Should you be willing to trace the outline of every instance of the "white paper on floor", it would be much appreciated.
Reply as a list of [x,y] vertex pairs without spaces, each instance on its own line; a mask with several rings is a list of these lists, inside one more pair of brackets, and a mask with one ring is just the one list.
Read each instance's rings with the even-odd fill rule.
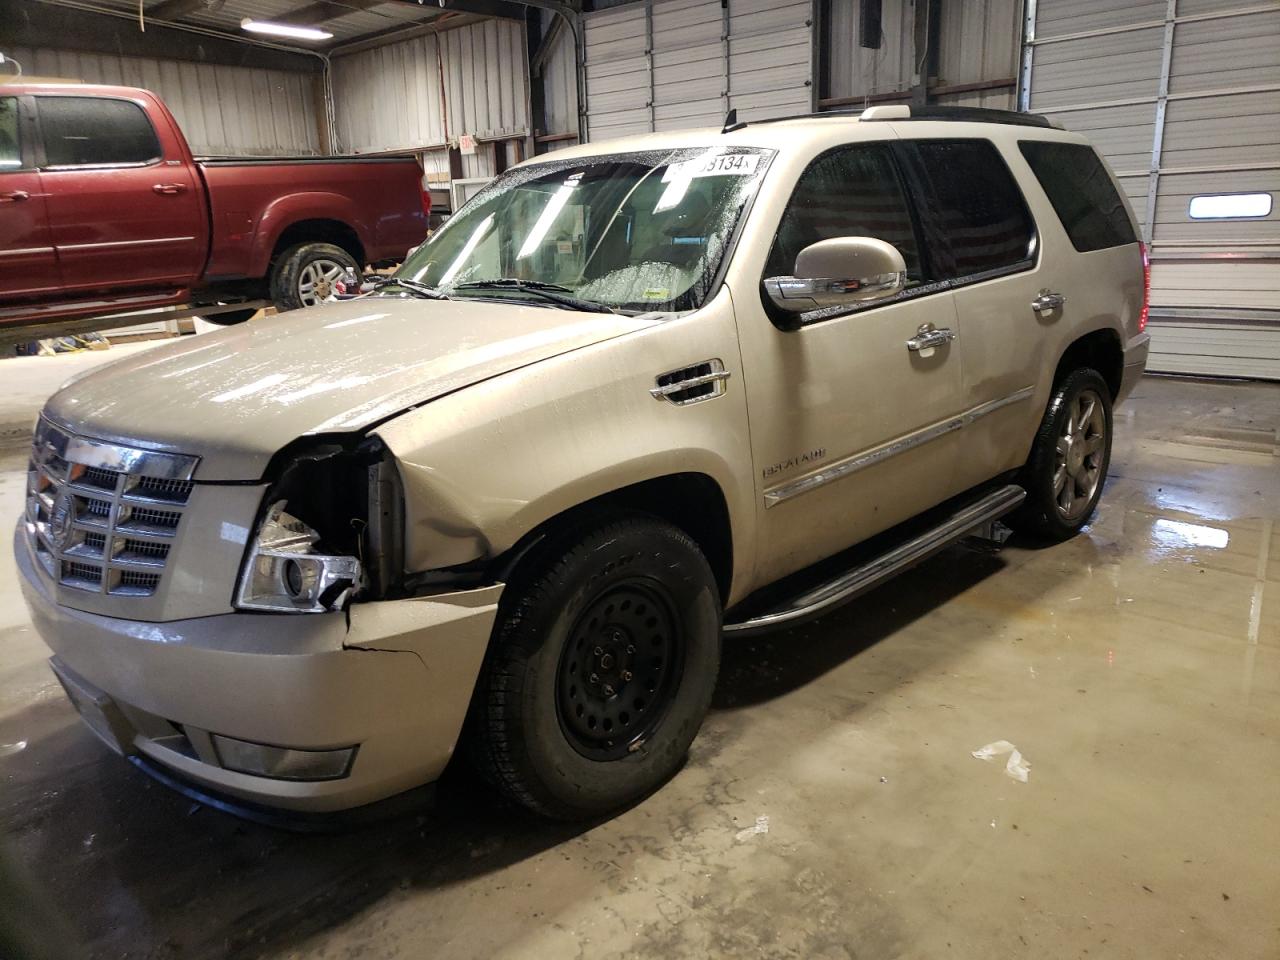
[[973,751],[971,755],[975,758],[989,762],[997,760],[1006,754],[1010,754],[1005,767],[1005,772],[1009,777],[1024,783],[1028,782],[1030,766],[1030,761],[1026,760],[1016,746],[1007,740],[1000,740],[988,744]]
[[735,839],[740,842],[748,839],[756,835],[769,833],[769,818],[766,814],[756,818],[754,825],[739,831],[735,834]]

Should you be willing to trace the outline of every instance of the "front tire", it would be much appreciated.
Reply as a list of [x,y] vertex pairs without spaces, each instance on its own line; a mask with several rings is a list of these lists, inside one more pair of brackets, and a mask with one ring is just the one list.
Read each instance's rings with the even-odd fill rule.
[[1100,374],[1091,368],[1080,368],[1069,373],[1055,388],[1019,481],[1027,491],[1025,504],[1008,520],[1014,529],[1047,539],[1061,541],[1075,535],[1092,517],[1104,486],[1111,454],[1113,417],[1110,389]]
[[647,795],[676,773],[709,708],[720,660],[721,608],[714,576],[702,552],[684,532],[654,517],[632,515],[581,526],[532,555],[507,587],[493,637],[491,653],[477,691],[470,752],[481,773],[510,798],[541,815],[564,820],[591,818],[613,812]]
[[334,284],[350,271],[360,272],[359,266],[351,255],[336,245],[325,243],[302,243],[289,248],[279,255],[271,269],[270,292],[273,303],[279,312],[313,306],[335,299]]

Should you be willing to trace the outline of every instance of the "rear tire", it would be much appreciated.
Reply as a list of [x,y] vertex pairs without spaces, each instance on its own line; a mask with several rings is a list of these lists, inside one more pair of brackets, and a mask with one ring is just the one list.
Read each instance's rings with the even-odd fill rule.
[[1078,368],[1067,375],[1055,387],[1019,481],[1028,493],[1023,505],[1007,521],[1015,530],[1058,542],[1074,536],[1091,519],[1105,483],[1111,453],[1113,420],[1111,392],[1101,374],[1090,368]]
[[279,255],[273,265],[270,280],[270,296],[277,310],[282,312],[316,305],[334,299],[333,284],[350,270],[360,273],[360,267],[352,256],[340,247],[326,243],[304,243],[290,247]]
[[579,526],[532,555],[506,588],[487,663],[477,688],[470,745],[472,758],[482,775],[510,798],[542,816],[565,820],[592,818],[615,811],[649,794],[677,772],[709,709],[720,659],[721,609],[715,578],[700,549],[684,532],[656,518],[635,514]]

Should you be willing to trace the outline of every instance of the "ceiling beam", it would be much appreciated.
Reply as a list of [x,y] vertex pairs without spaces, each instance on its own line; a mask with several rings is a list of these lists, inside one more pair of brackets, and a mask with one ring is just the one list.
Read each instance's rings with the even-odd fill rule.
[[[318,26],[357,11],[362,11],[385,4],[387,0],[318,0],[277,15],[271,18],[280,22],[305,26]],[[432,7],[424,7],[425,12],[432,13]]]
[[146,15],[161,20],[173,20],[197,10],[204,5],[202,0],[161,0],[161,2],[145,9]]
[[522,4],[505,0],[439,0],[439,5],[442,9],[501,19],[506,19],[524,22],[524,8]]
[[146,33],[141,33],[137,28],[136,10],[110,14],[89,12],[78,7],[70,8],[47,2],[23,4],[21,14],[8,21],[2,20],[6,0],[0,0],[0,22],[4,23],[3,42],[11,45],[138,57],[155,57],[160,49],[167,58],[203,63],[250,67],[266,67],[310,74],[322,71],[322,61],[313,55],[285,50],[278,46],[268,46],[229,36],[225,38],[193,33],[156,22],[148,22]]
[[432,9],[473,14],[479,16],[524,21],[524,4],[515,0],[422,0],[389,0],[389,2],[403,5],[407,4],[419,9]]

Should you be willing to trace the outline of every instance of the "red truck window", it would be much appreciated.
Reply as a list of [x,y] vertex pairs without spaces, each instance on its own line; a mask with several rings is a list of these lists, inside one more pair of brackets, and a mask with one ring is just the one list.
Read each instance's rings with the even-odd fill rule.
[[47,165],[58,166],[145,163],[160,158],[161,149],[155,132],[146,114],[137,104],[124,100],[95,97],[38,97],[38,112]]

